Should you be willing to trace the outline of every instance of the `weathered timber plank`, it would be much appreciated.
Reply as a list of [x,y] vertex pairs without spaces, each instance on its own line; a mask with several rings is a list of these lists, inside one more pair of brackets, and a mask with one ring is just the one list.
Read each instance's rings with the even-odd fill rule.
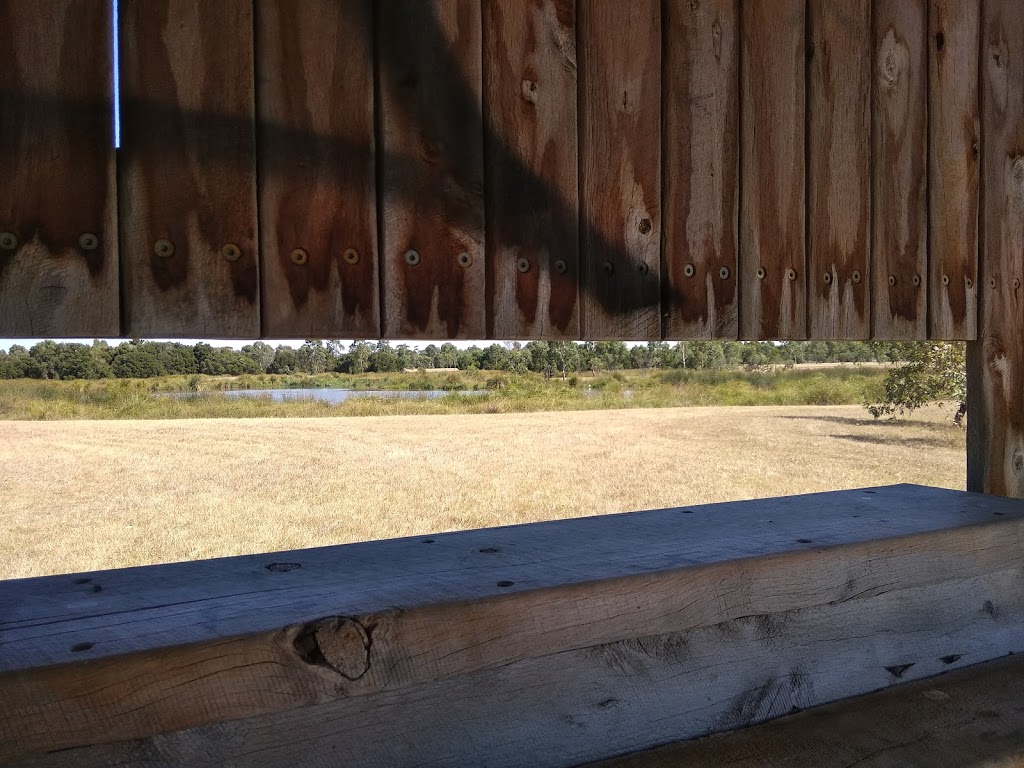
[[1009,0],[985,0],[982,33],[984,155],[983,180],[982,254],[979,274],[981,322],[977,341],[968,345],[968,389],[970,417],[968,427],[968,488],[989,493],[1024,497],[1024,287],[1024,72],[1024,17],[1018,4]]
[[741,281],[740,337],[744,339],[802,339],[806,337],[805,160],[805,0],[777,0],[773,2],[746,2],[742,4],[741,141],[740,277]]
[[819,704],[942,673],[963,662],[964,655],[989,660],[1024,649],[1024,571],[1019,560],[1015,569],[905,590],[882,579],[871,593],[793,611],[751,615],[681,632],[631,637],[626,640],[507,663],[498,668],[291,711],[163,735],[137,743],[61,751],[34,764],[47,766],[154,765],[210,766],[244,763],[270,767],[335,765],[340,754],[352,768],[465,765],[563,767],[660,744],[748,726]]
[[5,41],[0,67],[0,337],[120,336],[115,171],[113,137],[112,18],[109,4],[87,0],[0,0],[0,24]]
[[381,270],[383,274],[383,333],[390,338],[483,338],[486,332],[485,289],[482,81],[482,27],[480,3],[467,0],[381,0],[375,8],[380,79],[381,175],[379,182],[383,219]]
[[660,279],[661,261],[661,13],[659,0],[636,0],[626,3],[602,1],[579,4],[580,156],[580,206],[583,223],[582,245],[581,326],[585,339],[661,339]]
[[929,11],[929,171],[928,287],[929,338],[955,340],[976,339],[978,316],[978,233],[981,138],[978,86],[980,0],[931,0]]
[[666,5],[664,83],[664,178],[663,335],[671,339],[735,339],[738,335],[737,287],[738,283],[739,103],[739,48],[737,42],[739,15],[737,0],[716,0],[694,4],[685,0],[670,0]]
[[534,3],[510,3],[503,0],[484,0],[484,100],[488,109],[487,176],[487,267],[491,275],[488,299],[489,337],[511,339],[534,338],[579,338],[579,242],[576,49],[576,0],[544,0]]
[[810,61],[808,75],[808,293],[809,337],[817,339],[866,339],[870,337],[870,297],[868,288],[871,222],[871,5],[870,0],[854,0],[838,3],[827,0],[813,0],[809,4]]
[[260,239],[263,252],[263,334],[271,338],[380,337],[378,296],[372,8],[370,0],[256,0],[258,66]]
[[[525,659],[652,635],[677,633],[762,613],[779,613],[872,596],[896,583],[904,590],[1018,569],[1024,509],[1019,502],[923,488],[899,487],[871,492],[851,492],[608,517],[272,555],[0,583],[0,664],[0,744],[12,745],[0,760],[35,751],[120,739],[379,694],[508,665]],[[296,639],[312,637],[343,676],[313,662]],[[340,625],[320,620],[348,616]]]
[[1024,709],[1020,705],[1020,682],[1024,677],[1024,658],[1011,657],[947,674],[937,679],[921,681],[826,706],[732,734],[667,746],[659,749],[590,765],[589,768],[734,768],[850,768],[898,768],[912,765],[918,768],[983,768],[1020,766],[1024,748]]
[[927,0],[876,0],[874,8],[874,54],[872,91],[873,183],[872,206],[872,335],[874,339],[926,339],[927,330],[927,137],[928,83]]
[[126,333],[135,337],[257,338],[260,334],[257,229],[252,0],[225,0],[215,3],[192,0],[121,0],[122,147],[119,158],[120,215]]

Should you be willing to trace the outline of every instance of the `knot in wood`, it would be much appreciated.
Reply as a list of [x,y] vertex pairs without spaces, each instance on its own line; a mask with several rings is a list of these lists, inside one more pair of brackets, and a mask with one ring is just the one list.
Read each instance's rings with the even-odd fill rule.
[[359,680],[368,670],[370,665],[369,653],[371,642],[369,634],[359,622],[347,617],[332,617],[309,624],[304,627],[294,641],[295,650],[304,662],[329,669],[351,681]]
[[536,104],[538,99],[538,86],[536,82],[525,78],[522,82],[522,94],[524,99],[531,104]]

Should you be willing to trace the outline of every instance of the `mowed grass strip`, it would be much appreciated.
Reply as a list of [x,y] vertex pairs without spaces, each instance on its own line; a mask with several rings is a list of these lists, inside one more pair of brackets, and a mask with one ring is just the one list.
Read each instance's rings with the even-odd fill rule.
[[35,576],[288,549],[597,514],[907,482],[963,489],[965,472],[964,432],[951,424],[949,409],[930,408],[902,421],[873,421],[860,406],[824,407],[677,408],[478,415],[368,417],[360,419],[296,419],[152,421],[0,422],[0,578]]

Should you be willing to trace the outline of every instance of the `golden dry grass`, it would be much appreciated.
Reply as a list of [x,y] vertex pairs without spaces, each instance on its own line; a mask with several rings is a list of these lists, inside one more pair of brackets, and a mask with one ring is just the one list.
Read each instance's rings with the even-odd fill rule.
[[0,579],[305,547],[432,532],[680,505],[906,482],[964,488],[964,436],[945,411],[933,409],[902,422],[875,422],[856,406],[825,407],[682,408],[647,410],[286,420],[0,422]]

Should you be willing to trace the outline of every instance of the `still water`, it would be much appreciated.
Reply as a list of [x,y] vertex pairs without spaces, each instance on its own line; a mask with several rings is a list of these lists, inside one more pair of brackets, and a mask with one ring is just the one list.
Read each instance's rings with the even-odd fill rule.
[[[312,400],[320,401],[332,405],[336,405],[353,398],[365,398],[370,397],[408,399],[437,399],[451,394],[472,395],[484,395],[486,391],[410,390],[361,390],[318,388],[290,388],[280,389],[227,390],[220,393],[227,398],[266,398],[278,402]],[[189,396],[189,393],[174,393],[178,396]]]

